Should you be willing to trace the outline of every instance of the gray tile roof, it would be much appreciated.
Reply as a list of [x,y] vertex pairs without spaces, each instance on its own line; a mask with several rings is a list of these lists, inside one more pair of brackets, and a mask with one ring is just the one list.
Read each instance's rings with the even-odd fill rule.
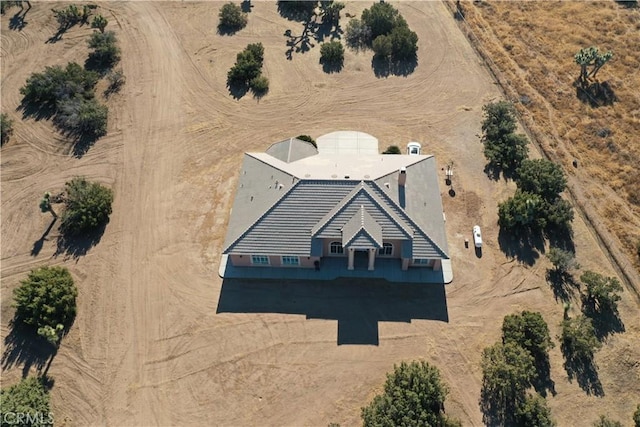
[[364,247],[381,248],[383,243],[383,236],[381,227],[371,216],[365,209],[364,205],[361,205],[357,212],[347,221],[342,230],[342,246],[345,247],[351,246],[356,247]]
[[[403,253],[418,258],[447,258],[447,246],[435,158],[431,156],[383,155],[362,154],[351,159],[346,154],[341,156],[317,154],[292,161],[292,146],[300,146],[294,138],[273,145],[266,153],[246,153],[242,168],[223,252],[237,254],[261,253],[306,256],[319,254],[322,250],[321,239],[328,238],[342,240],[345,228],[358,212],[364,211],[367,217],[365,226],[359,228],[351,224],[346,228],[352,244],[355,240],[363,244],[381,243],[382,239],[413,240],[409,247],[403,242]],[[400,167],[406,167],[407,177],[404,189],[398,186],[397,178]],[[350,180],[327,169],[336,166],[342,173],[353,169]]]

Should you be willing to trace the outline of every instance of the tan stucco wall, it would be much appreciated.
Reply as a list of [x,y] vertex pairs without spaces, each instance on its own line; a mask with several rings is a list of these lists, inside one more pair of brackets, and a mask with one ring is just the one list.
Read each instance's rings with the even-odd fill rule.
[[269,265],[253,265],[251,262],[251,255],[231,255],[230,257],[232,265],[240,267],[279,267],[302,268],[315,268],[314,261],[320,259],[319,257],[315,257],[299,256],[300,266],[282,266],[281,261],[281,256],[277,255],[269,255]]

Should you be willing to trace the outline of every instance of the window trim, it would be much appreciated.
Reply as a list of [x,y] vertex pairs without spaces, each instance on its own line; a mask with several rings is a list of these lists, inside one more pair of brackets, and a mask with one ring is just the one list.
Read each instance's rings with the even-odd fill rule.
[[[282,255],[280,260],[282,266],[291,267],[296,267],[300,266],[300,257],[296,255]],[[296,263],[285,263],[285,258],[293,260],[294,259],[295,259]]]
[[[261,266],[270,265],[270,259],[268,255],[260,255],[262,254],[254,255],[252,253],[251,258],[251,264],[253,265],[257,265]],[[266,260],[266,264],[265,262],[256,262],[256,258],[257,259],[263,260],[262,259]]]
[[431,259],[421,258],[414,258],[413,260],[413,264],[415,265],[424,266],[430,266]]
[[[332,241],[329,246],[331,255],[340,255],[344,254],[344,247],[343,247],[341,242],[339,241]],[[339,250],[334,251],[334,248],[336,248],[339,247]]]
[[[383,247],[378,249],[378,256],[393,256],[394,249],[394,245],[390,243],[383,243]],[[388,252],[387,249],[391,249]]]

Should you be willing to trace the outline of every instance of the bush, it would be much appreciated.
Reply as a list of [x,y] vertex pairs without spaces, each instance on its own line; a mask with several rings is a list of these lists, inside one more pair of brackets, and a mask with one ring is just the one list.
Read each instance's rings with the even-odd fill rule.
[[384,150],[382,154],[402,154],[402,153],[399,147],[395,145],[391,145],[385,151]]
[[126,78],[123,73],[122,68],[114,71],[110,71],[107,75],[107,80],[109,84],[107,91],[111,93],[118,92],[121,88],[126,82]]
[[350,47],[355,49],[359,49],[363,48],[368,45],[371,41],[371,31],[370,27],[363,22],[355,18],[351,19],[347,25],[345,36],[346,44]]
[[70,326],[76,315],[76,303],[77,291],[73,279],[67,269],[63,267],[42,267],[30,272],[26,280],[21,281],[21,286],[14,290],[14,302],[16,309],[16,318],[23,323],[37,329],[48,327],[58,330],[58,325],[65,327]]
[[104,31],[107,25],[108,25],[108,21],[104,16],[100,15],[96,15],[92,21],[91,23],[91,27],[94,28],[98,29],[101,33],[104,33]]
[[482,125],[484,149],[484,154],[491,165],[507,170],[513,170],[517,169],[528,154],[528,139],[523,135],[514,133],[516,126],[515,110],[511,104],[504,101],[483,105],[484,117]]
[[228,3],[223,5],[219,13],[219,20],[218,29],[220,33],[233,33],[240,30],[246,26],[248,21],[247,14],[242,12],[241,7],[233,3]]
[[389,3],[376,3],[369,8],[364,10],[361,17],[363,23],[371,29],[371,39],[374,40],[381,35],[387,35],[393,30],[397,23],[399,15],[398,10]]
[[300,135],[296,137],[296,138],[300,140],[309,142],[316,148],[317,148],[317,144],[316,142],[311,136],[307,135]]
[[444,402],[448,392],[448,388],[441,379],[438,369],[421,360],[421,362],[402,363],[398,366],[394,366],[394,372],[387,375],[383,393],[375,397],[369,406],[362,408],[363,426],[450,426],[461,425],[457,421],[449,419],[444,413]]
[[16,421],[10,415],[24,414],[25,419],[38,421],[19,425],[30,425],[36,426],[45,425],[53,425],[53,419],[50,413],[50,403],[49,394],[43,379],[31,376],[33,377],[23,379],[18,383],[7,388],[3,388],[0,392],[0,414],[2,414],[2,426],[6,426],[11,425],[10,421]]
[[117,39],[115,34],[113,31],[101,32],[94,31],[89,40],[88,43],[89,48],[94,50],[89,53],[89,56],[87,62],[92,67],[99,69],[111,69],[120,59],[120,50],[117,44]]
[[322,1],[320,3],[322,18],[323,23],[333,25],[337,25],[339,21],[340,17],[340,11],[346,7],[344,3],[336,1],[329,1],[331,2]]
[[640,403],[639,405],[638,403],[637,408],[633,415],[633,419],[635,427],[640,427]]
[[[404,60],[409,60],[415,58],[417,53],[418,48],[417,46],[418,38],[417,34],[409,29],[406,23],[403,25],[396,26],[389,35],[392,47],[392,58],[397,61]],[[403,18],[399,17],[399,21],[404,22]]]
[[254,94],[259,96],[263,95],[267,93],[269,89],[269,81],[267,77],[261,75],[252,79],[249,85]]
[[503,338],[504,343],[512,342],[520,346],[529,352],[533,356],[536,361],[548,359],[548,349],[555,347],[550,337],[548,326],[539,312],[523,311],[519,314],[508,315],[504,317],[502,328]]
[[40,73],[34,73],[28,77],[25,85],[19,90],[23,97],[23,103],[39,106],[50,106],[55,108],[59,102],[78,96],[81,96],[87,99],[93,98],[94,94],[94,88],[98,80],[98,74],[86,70],[76,63],[68,63],[65,68],[58,66],[46,67],[44,72]]
[[83,135],[93,137],[99,137],[104,136],[107,132],[108,108],[104,105],[99,104],[95,99],[86,100],[81,98],[75,97],[64,101],[59,107],[58,113],[54,119],[54,123],[60,128],[67,131],[71,134]]
[[0,116],[0,145],[4,145],[10,138],[13,132],[13,121],[9,118],[7,114],[3,113]]
[[594,423],[593,424],[594,427],[623,427],[623,424],[618,421],[609,419],[609,418],[604,415],[600,415],[600,416],[599,420]]
[[516,425],[520,427],[553,427],[557,425],[552,419],[550,410],[545,399],[539,395],[537,395],[527,397],[523,404],[518,407],[516,413]]
[[567,357],[573,360],[591,362],[596,351],[601,348],[601,344],[597,339],[595,335],[595,331],[592,323],[590,319],[584,316],[580,316],[572,319],[566,319],[561,323],[562,331],[560,339],[563,352]]
[[530,229],[537,230],[542,229],[546,224],[543,212],[545,206],[541,197],[535,194],[524,192],[517,190],[515,195],[498,205],[498,214],[499,216],[498,223],[502,229],[516,232]]
[[483,106],[484,119],[482,123],[483,139],[484,142],[503,139],[507,135],[515,132],[516,128],[516,122],[515,111],[511,103],[504,101],[500,101],[498,102],[490,103]]
[[555,247],[551,247],[548,253],[547,252],[547,257],[553,265],[555,269],[558,273],[565,273],[572,269],[576,269],[579,268],[579,264],[575,261],[575,257],[574,253]]
[[516,172],[516,176],[515,180],[519,189],[540,195],[546,200],[551,202],[558,198],[561,192],[563,192],[566,186],[566,179],[562,168],[558,165],[550,161],[543,159],[539,159],[531,160],[527,159],[522,161]]
[[390,37],[385,35],[381,35],[374,39],[372,45],[372,49],[376,57],[383,59],[389,59],[393,52],[393,46]]
[[324,64],[335,65],[342,65],[344,58],[344,49],[342,45],[339,41],[333,41],[326,43],[322,43],[320,51],[321,55],[320,62]]
[[109,216],[112,211],[111,205],[113,201],[113,194],[111,190],[97,183],[92,183],[81,177],[76,177],[65,184],[66,196],[65,202],[66,208],[62,216],[61,231],[66,235],[78,235],[92,230],[108,222]]

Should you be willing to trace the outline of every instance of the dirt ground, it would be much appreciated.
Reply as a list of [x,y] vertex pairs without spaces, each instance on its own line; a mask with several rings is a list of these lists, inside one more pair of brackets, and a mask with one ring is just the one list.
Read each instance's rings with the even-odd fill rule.
[[[66,265],[79,286],[78,315],[48,371],[55,381],[51,396],[58,425],[255,425],[322,426],[334,421],[344,426],[359,425],[360,410],[381,388],[387,371],[402,360],[424,359],[438,366],[451,389],[445,410],[466,425],[480,425],[481,350],[498,339],[503,316],[522,309],[541,311],[556,336],[563,311],[545,280],[548,261],[535,252],[522,261],[505,256],[498,245],[496,203],[512,194],[513,184],[487,179],[479,138],[482,105],[499,97],[499,91],[441,2],[397,3],[398,8],[420,37],[418,65],[411,75],[377,78],[371,68],[371,52],[347,52],[343,71],[326,75],[319,64],[319,46],[286,59],[286,29],[300,35],[302,24],[279,17],[275,3],[253,2],[248,27],[232,37],[215,34],[220,3],[136,2],[101,3],[100,8],[120,40],[126,84],[121,93],[109,97],[109,133],[79,159],[69,154],[70,148],[47,121],[21,120],[19,90],[28,75],[47,66],[86,59],[88,27],[73,27],[56,44],[44,43],[57,29],[48,5],[33,2],[22,31],[7,28],[15,8],[2,17],[2,110],[14,118],[14,137],[2,150],[2,206],[2,338],[10,336],[11,292],[30,269],[43,265]],[[455,281],[440,296],[414,288],[382,284],[333,284],[264,284],[276,297],[255,285],[234,287],[217,277],[218,265],[243,151],[262,151],[275,141],[304,133],[315,137],[339,129],[361,130],[379,138],[382,147],[421,140],[424,151],[433,153],[441,167],[453,160],[455,197],[449,197],[443,178],[442,188]],[[628,423],[640,395],[640,318],[637,302],[626,292],[619,307],[627,332],[612,336],[597,356],[604,397],[587,396],[564,372],[559,345],[551,351],[551,374],[557,394],[547,398],[559,425],[573,425],[577,415],[587,423],[605,413]],[[99,243],[77,258],[56,254],[56,228],[43,237],[52,219],[36,207],[43,192],[61,190],[65,181],[79,174],[113,187],[115,194],[112,217]],[[226,73],[244,45],[259,41],[265,45],[264,73],[270,80],[270,92],[258,101],[249,94],[235,101],[226,90]],[[574,225],[577,256],[583,267],[612,275],[612,270],[589,231],[578,217]],[[2,384],[11,384],[40,364],[25,354],[3,359]],[[339,333],[357,333],[358,326],[378,334],[378,345],[339,345]],[[475,222],[482,226],[486,243],[481,258],[463,245]],[[358,15],[368,3],[349,3],[343,13]]]

